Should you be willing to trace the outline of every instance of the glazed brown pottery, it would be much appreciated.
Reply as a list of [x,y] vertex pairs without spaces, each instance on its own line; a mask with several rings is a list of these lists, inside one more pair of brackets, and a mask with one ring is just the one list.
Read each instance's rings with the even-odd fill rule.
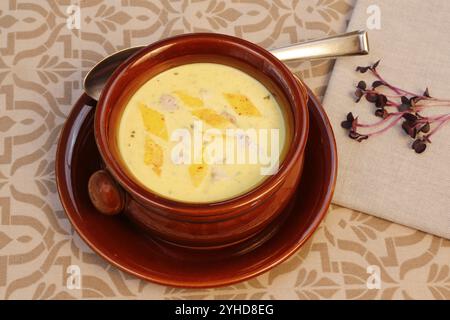
[[[166,39],[147,47],[122,64],[111,77],[104,89],[97,105],[94,123],[95,137],[105,170],[95,174],[89,184],[92,199],[98,210],[106,213],[113,214],[123,210],[126,216],[153,235],[171,243],[190,248],[215,248],[232,245],[243,241],[258,234],[284,210],[297,187],[302,170],[304,154],[308,133],[307,93],[302,83],[298,81],[285,65],[261,47],[241,39],[219,34],[189,34]],[[287,150],[277,173],[247,193],[229,200],[206,204],[195,204],[178,202],[164,198],[150,191],[137,182],[127,170],[119,153],[116,141],[118,123],[124,107],[135,91],[151,78],[163,71],[179,65],[197,62],[221,63],[240,69],[260,81],[273,93],[282,109],[287,123]]]
[[91,175],[103,167],[103,163],[95,143],[93,130],[94,112],[93,101],[84,94],[75,105],[61,133],[56,156],[56,176],[59,195],[65,211],[75,230],[86,243],[98,254],[117,267],[140,278],[166,285],[186,287],[213,287],[232,284],[263,273],[288,258],[311,236],[322,220],[329,206],[335,185],[337,165],[336,146],[330,124],[323,109],[317,99],[310,91],[308,106],[310,118],[309,136],[304,157],[304,168],[299,186],[294,192],[291,202],[281,214],[257,236],[235,245],[215,250],[192,250],[171,245],[156,238],[136,227],[123,215],[107,216],[100,214],[91,204],[86,186]]

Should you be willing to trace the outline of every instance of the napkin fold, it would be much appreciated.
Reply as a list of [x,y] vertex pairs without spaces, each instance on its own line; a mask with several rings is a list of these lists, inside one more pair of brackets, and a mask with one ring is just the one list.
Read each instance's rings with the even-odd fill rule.
[[[359,80],[366,80],[369,85],[374,79],[368,74],[355,73],[355,67],[369,65],[381,59],[378,69],[387,81],[406,90],[421,93],[428,87],[432,96],[450,99],[450,1],[440,0],[423,1],[419,0],[358,0],[348,27],[349,31],[364,29],[375,25],[373,20],[378,14],[380,18],[380,30],[369,30],[370,56],[339,59],[336,63],[324,99],[324,105],[333,126],[337,142],[339,161],[338,179],[335,191],[334,203],[450,239],[450,122],[432,137],[432,142],[424,153],[416,154],[410,147],[412,140],[402,130],[400,124],[388,132],[359,143],[349,138],[347,133],[340,125],[349,111],[365,122],[375,122],[374,107],[363,99],[358,105],[354,101],[353,93]],[[450,108],[440,108],[441,113],[450,112]]]

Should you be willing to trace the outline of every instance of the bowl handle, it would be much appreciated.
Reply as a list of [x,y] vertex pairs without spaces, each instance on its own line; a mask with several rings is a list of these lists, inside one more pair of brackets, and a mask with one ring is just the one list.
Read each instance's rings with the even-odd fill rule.
[[88,192],[92,203],[97,210],[106,215],[116,215],[122,212],[125,206],[126,200],[126,196],[124,191],[115,181],[108,171],[104,170],[98,170],[92,174],[88,182]]

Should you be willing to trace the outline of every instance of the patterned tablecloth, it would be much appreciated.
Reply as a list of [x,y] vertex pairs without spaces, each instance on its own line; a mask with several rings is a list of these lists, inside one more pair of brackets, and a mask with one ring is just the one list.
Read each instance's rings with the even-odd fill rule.
[[[281,46],[307,39],[343,32],[352,11],[353,0],[298,0],[294,1],[242,0],[221,1],[183,0],[104,0],[5,0],[0,2],[0,298],[55,299],[106,297],[110,298],[181,299],[204,298],[302,299],[419,298],[450,299],[450,276],[449,271],[450,241],[429,235],[358,212],[332,205],[325,220],[312,238],[289,260],[257,278],[228,287],[205,290],[189,290],[166,287],[139,280],[111,266],[90,250],[74,232],[64,214],[55,188],[54,161],[58,134],[73,104],[81,94],[81,80],[88,69],[107,54],[129,46],[150,43],[158,39],[185,32],[210,31],[231,34],[253,41],[267,48]],[[301,75],[320,97],[324,92],[332,65],[328,60],[289,64],[293,71]],[[67,287],[68,266],[80,266],[82,288]],[[381,286],[370,289],[376,276],[378,268],[381,276]],[[81,8],[80,15],[77,20],[77,8]]]

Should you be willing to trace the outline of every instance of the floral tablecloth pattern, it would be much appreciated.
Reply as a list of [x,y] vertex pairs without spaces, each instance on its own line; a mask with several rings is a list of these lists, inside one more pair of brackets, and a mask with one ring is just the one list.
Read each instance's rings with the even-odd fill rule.
[[[358,212],[332,205],[325,220],[312,238],[288,261],[257,278],[228,287],[204,290],[190,290],[167,287],[139,280],[111,266],[90,250],[72,229],[61,207],[55,186],[54,161],[58,135],[71,107],[82,93],[81,82],[88,69],[106,55],[126,47],[148,43],[176,34],[201,31],[225,33],[245,38],[267,48],[282,46],[311,38],[322,37],[345,31],[355,0],[299,0],[295,1],[241,0],[222,1],[182,0],[177,1],[159,0],[78,0],[5,0],[0,3],[0,299],[140,298],[147,299],[241,298],[266,299],[391,299],[450,299],[450,241],[423,233]],[[320,97],[325,90],[333,63],[328,60],[288,64],[293,71],[301,75]],[[82,277],[81,289],[66,287],[69,265],[79,265]],[[381,288],[370,289],[367,284],[370,266],[378,266],[381,276]],[[76,26],[76,8],[80,8],[79,30]],[[72,17],[75,24],[68,24],[68,17]]]

